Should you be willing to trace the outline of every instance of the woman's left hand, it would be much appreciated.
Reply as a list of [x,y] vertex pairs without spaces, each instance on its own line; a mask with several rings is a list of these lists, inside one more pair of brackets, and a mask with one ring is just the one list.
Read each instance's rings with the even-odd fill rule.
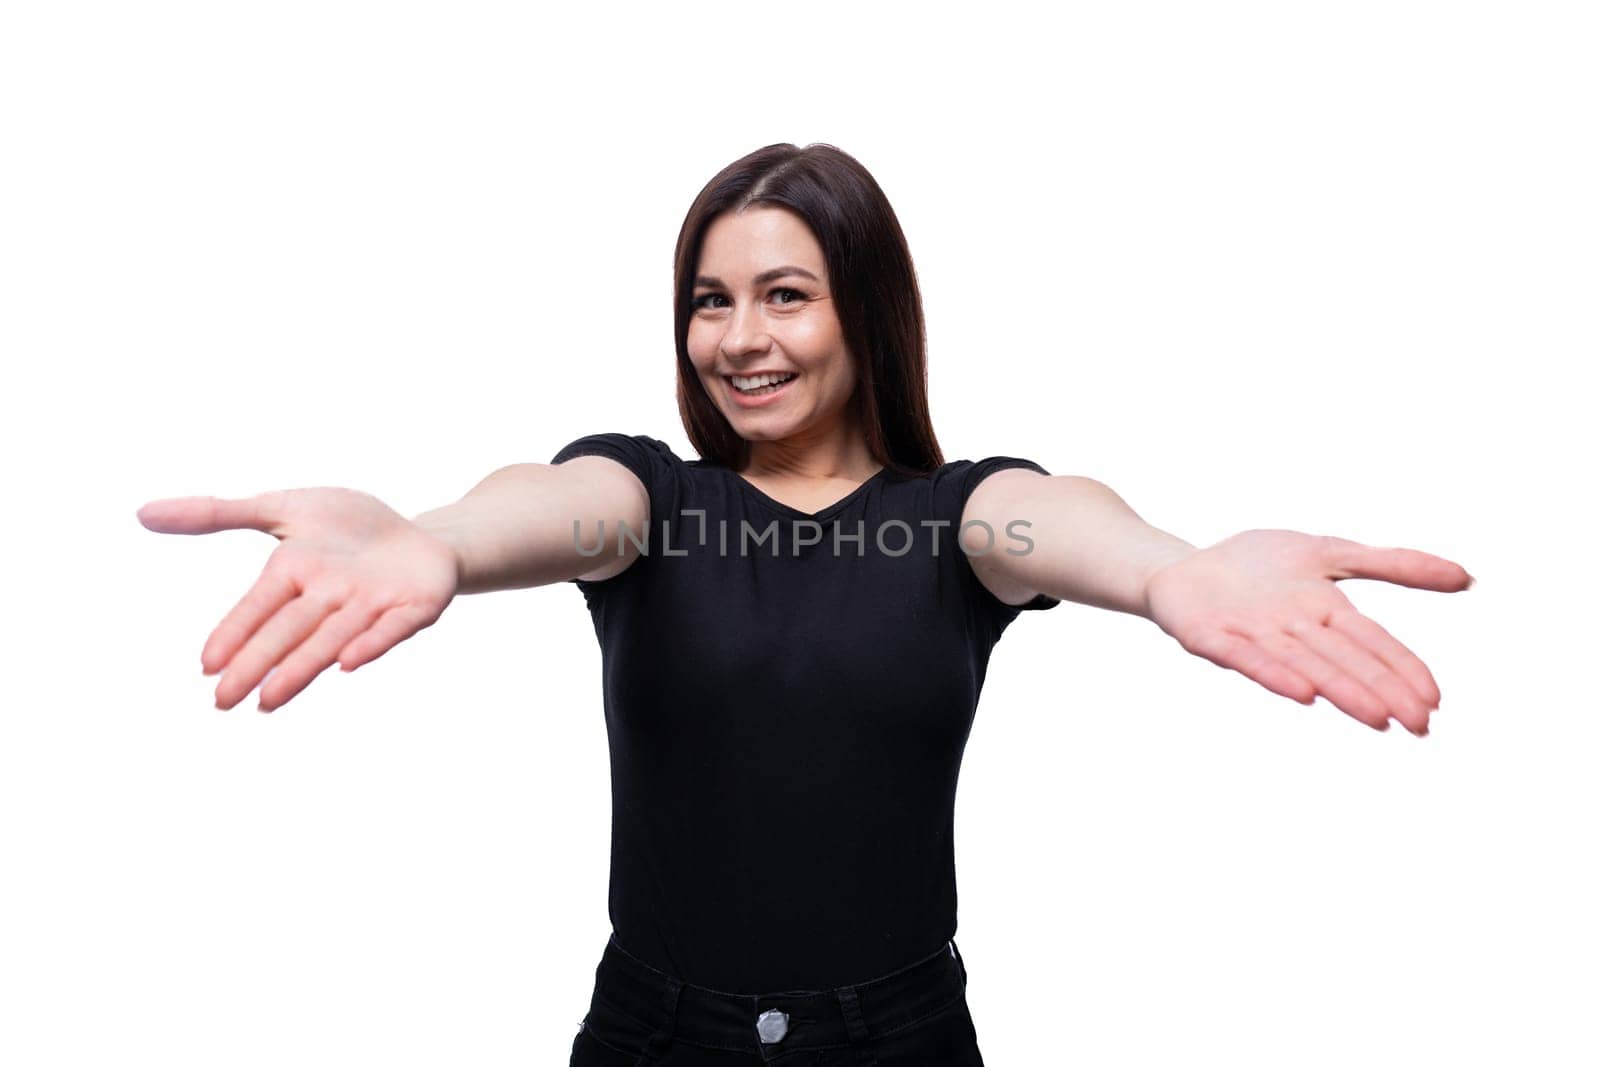
[[1360,614],[1333,583],[1346,578],[1368,578],[1442,592],[1464,591],[1474,579],[1456,563],[1413,549],[1371,547],[1336,537],[1310,535],[1288,530],[1249,530],[1158,569],[1146,583],[1147,616],[1193,654],[1247,676],[1273,692],[1310,705],[1319,693],[1345,713],[1377,730],[1386,730],[1391,715],[1418,737],[1427,734],[1430,713],[1438,708],[1441,695],[1431,674],[1419,658],[1374,621]]

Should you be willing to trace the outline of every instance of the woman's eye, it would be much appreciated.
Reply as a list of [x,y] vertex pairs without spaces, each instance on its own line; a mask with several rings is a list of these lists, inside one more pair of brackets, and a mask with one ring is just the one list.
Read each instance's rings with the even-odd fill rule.
[[[726,305],[713,303],[713,301],[721,301],[726,302],[727,298],[723,293],[707,293],[691,299],[691,310],[710,309],[719,309]],[[790,288],[779,288],[772,291],[772,296],[780,305],[787,305],[802,302],[807,298],[803,292]]]

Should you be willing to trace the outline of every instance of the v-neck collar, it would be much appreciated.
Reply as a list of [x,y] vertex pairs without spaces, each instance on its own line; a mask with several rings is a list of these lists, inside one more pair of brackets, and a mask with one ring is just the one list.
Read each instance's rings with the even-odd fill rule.
[[814,521],[825,520],[863,495],[886,475],[889,469],[886,465],[839,499],[817,511],[809,513],[777,500],[764,492],[736,471],[726,467],[721,468],[748,495],[770,508],[790,517]]

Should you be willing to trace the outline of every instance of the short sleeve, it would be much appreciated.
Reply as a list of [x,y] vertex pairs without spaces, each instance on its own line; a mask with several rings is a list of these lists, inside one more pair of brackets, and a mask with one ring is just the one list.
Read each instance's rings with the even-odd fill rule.
[[[650,524],[657,524],[660,517],[670,514],[676,506],[676,470],[679,460],[666,443],[648,436],[617,433],[599,433],[581,437],[563,446],[550,460],[552,466],[577,457],[598,455],[613,459],[634,473],[645,487],[649,496]],[[586,590],[610,584],[609,579],[596,582],[574,578],[567,580]]]
[[[1044,475],[1050,475],[1049,471],[1037,462],[1024,458],[1005,456],[993,456],[974,462],[968,462],[958,468],[955,486],[954,523],[959,528],[960,517],[965,511],[967,501],[980,483],[990,475],[1001,470],[1019,468],[1032,470]],[[969,564],[966,568],[975,595],[1001,629],[1025,610],[1047,610],[1058,605],[1060,600],[1042,593],[1019,605],[1009,605],[995,597],[979,579]],[[996,551],[1003,551],[1008,545],[1003,531],[996,531]]]
[[600,433],[581,437],[563,446],[549,462],[554,465],[579,456],[600,455],[613,459],[629,468],[651,492],[654,504],[654,491],[669,463],[672,453],[665,443],[647,436],[616,433]]

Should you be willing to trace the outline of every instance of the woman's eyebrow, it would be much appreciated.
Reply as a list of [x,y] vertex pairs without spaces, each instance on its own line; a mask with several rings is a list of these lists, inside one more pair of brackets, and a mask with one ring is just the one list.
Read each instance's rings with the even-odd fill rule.
[[[795,275],[804,277],[816,282],[820,282],[816,275],[800,267],[791,265],[775,268],[758,274],[752,280],[752,284],[758,286],[788,275]],[[704,275],[696,277],[694,283],[696,287],[726,288],[720,280],[716,278]]]

